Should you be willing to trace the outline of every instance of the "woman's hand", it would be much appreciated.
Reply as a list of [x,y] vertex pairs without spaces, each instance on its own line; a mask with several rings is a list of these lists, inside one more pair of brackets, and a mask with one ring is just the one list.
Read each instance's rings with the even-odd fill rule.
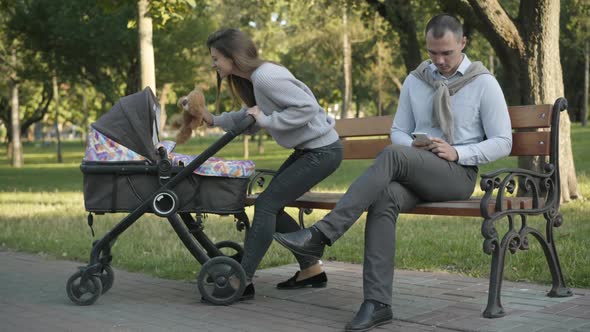
[[256,120],[261,114],[261,112],[257,105],[256,105],[252,107],[251,107],[246,110],[246,113],[253,116]]
[[203,111],[203,121],[209,126],[213,126],[214,123],[213,116],[207,109],[206,107]]
[[431,137],[432,144],[428,145],[427,149],[434,153],[439,157],[446,160],[454,162],[458,160],[458,154],[454,147],[447,142],[437,137]]

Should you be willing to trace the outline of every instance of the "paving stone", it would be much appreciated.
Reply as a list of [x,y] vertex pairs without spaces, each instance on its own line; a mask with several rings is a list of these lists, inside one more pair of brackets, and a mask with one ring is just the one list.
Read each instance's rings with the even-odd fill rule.
[[590,324],[586,324],[586,325],[581,326],[577,328],[574,328],[573,331],[578,332],[586,332],[590,331]]
[[[195,280],[181,281],[166,280],[115,269],[116,277],[114,287],[93,305],[82,307],[72,304],[66,296],[65,282],[83,263],[56,260],[41,256],[0,250],[0,331],[163,331],[210,331],[214,332],[245,331],[340,331],[353,316],[362,301],[362,265],[323,261],[329,280],[328,287],[320,289],[276,290],[276,283],[290,278],[299,268],[294,264],[258,271],[255,279],[257,299],[226,306],[217,306],[201,303]],[[590,331],[590,289],[574,289],[575,296],[567,298],[550,298],[545,296],[551,286],[505,281],[501,297],[508,316],[496,319],[484,319],[481,314],[487,303],[488,280],[443,273],[433,273],[397,270],[394,280],[393,322],[375,329],[375,331],[517,331]]]

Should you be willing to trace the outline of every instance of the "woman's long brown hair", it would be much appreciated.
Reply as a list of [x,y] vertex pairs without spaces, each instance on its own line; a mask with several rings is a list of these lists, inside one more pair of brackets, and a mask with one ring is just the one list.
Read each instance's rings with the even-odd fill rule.
[[[207,44],[208,49],[214,48],[226,57],[232,60],[234,64],[240,71],[250,74],[266,61],[258,58],[258,51],[253,41],[244,33],[236,29],[230,28],[219,30],[213,33],[208,37]],[[227,78],[231,93],[234,97],[238,97],[249,107],[256,105],[252,82],[250,80],[234,75],[229,75]],[[220,93],[222,79],[217,72],[217,86],[216,109],[219,113]]]

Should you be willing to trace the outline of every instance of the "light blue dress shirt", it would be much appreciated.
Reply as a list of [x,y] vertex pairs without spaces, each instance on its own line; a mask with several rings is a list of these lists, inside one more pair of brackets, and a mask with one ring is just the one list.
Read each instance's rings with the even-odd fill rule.
[[[503,92],[494,76],[485,74],[479,76],[460,90],[450,98],[451,111],[453,115],[454,127],[454,147],[459,155],[458,163],[464,165],[476,165],[488,163],[509,155],[512,147],[512,132],[510,120]],[[439,137],[448,142],[441,129],[432,127],[432,121],[434,89],[429,85],[413,75],[408,75],[403,84],[397,111],[393,121],[390,138],[393,144],[412,146],[411,132],[423,132],[432,137]],[[445,80],[450,83],[462,76],[472,62],[463,54],[463,60],[455,73],[449,78],[442,76],[438,71],[435,65],[431,64],[429,68],[433,72],[435,79]]]

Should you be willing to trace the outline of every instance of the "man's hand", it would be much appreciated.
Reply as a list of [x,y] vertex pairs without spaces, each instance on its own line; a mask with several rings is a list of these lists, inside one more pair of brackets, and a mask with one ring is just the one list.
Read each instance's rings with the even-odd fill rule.
[[425,148],[434,153],[440,158],[453,162],[458,160],[458,154],[454,147],[445,141],[437,137],[431,138],[432,143]]
[[253,116],[256,119],[258,119],[258,116],[260,116],[261,112],[257,105],[256,105],[252,107],[251,107],[246,110],[246,113]]
[[416,139],[415,138],[412,142],[412,146],[417,148],[426,150],[430,150],[429,146],[432,144],[432,141],[426,142],[422,140]]

